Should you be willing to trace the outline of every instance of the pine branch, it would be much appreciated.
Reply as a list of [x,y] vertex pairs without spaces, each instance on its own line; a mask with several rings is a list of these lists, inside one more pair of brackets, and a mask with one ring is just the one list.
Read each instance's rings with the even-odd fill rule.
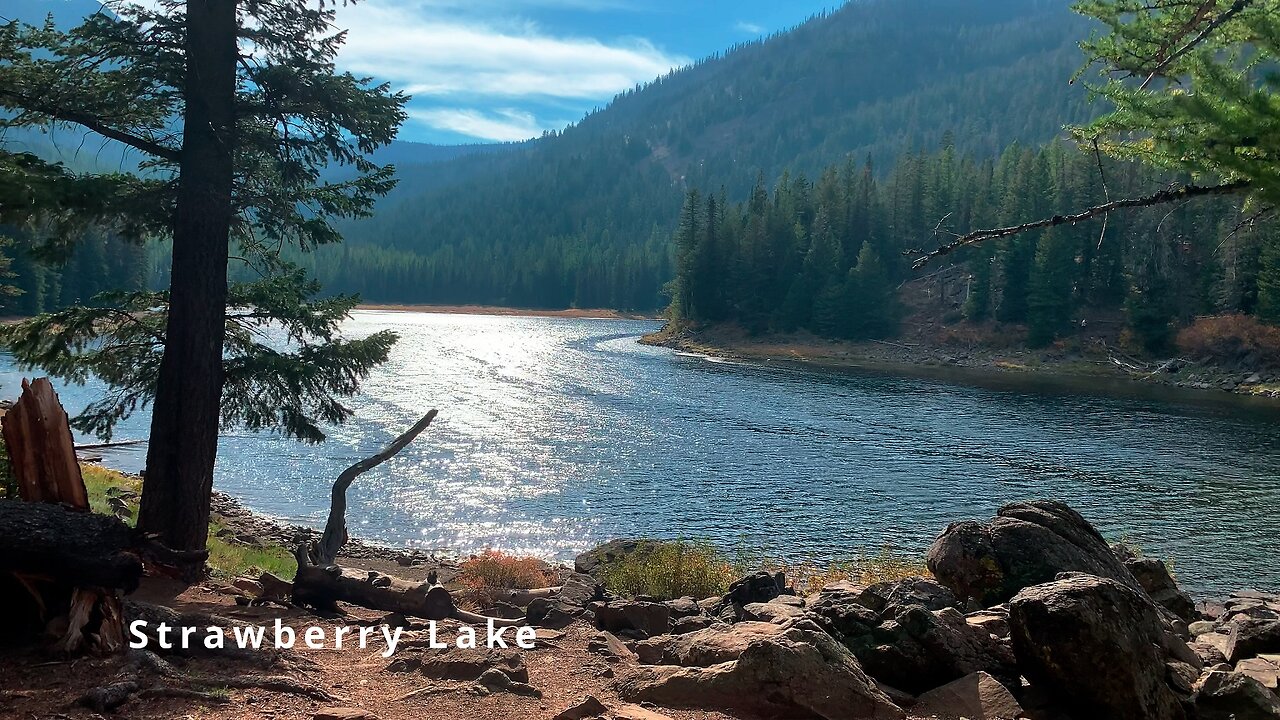
[[[1188,185],[1164,190],[1148,196],[1116,200],[1092,207],[1072,215],[1059,215],[1019,225],[1001,228],[980,230],[963,235],[925,254],[913,262],[913,269],[921,269],[937,258],[950,254],[964,248],[984,241],[1012,236],[1035,230],[1063,225],[1073,225],[1117,210],[1158,205],[1199,197],[1239,193],[1251,189],[1253,185],[1247,180],[1239,180],[1228,183],[1209,186]],[[918,254],[923,251],[908,251],[907,254]]]
[[106,122],[97,116],[67,108],[58,107],[8,89],[0,89],[0,99],[6,100],[27,111],[48,116],[56,120],[79,125],[104,137],[117,141],[153,156],[173,162],[178,162],[180,158],[179,151],[161,144],[109,126]]
[[1210,34],[1237,15],[1246,9],[1252,4],[1252,0],[1237,0],[1231,6],[1215,19],[1207,24],[1194,38],[1159,62],[1140,86],[1138,90],[1145,90],[1154,79],[1174,62],[1206,40]]

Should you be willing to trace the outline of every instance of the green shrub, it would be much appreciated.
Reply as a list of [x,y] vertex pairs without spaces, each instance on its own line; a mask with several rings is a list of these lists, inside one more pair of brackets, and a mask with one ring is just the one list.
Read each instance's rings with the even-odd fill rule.
[[652,548],[631,554],[604,568],[601,573],[601,580],[609,590],[624,596],[644,595],[666,600],[689,596],[703,598],[722,595],[737,576],[733,564],[727,561],[719,551],[709,544],[676,541],[655,543]]

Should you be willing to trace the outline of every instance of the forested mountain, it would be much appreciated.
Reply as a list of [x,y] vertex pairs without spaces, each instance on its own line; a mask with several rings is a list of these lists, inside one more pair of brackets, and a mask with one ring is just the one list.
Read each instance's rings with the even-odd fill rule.
[[1089,29],[1061,0],[865,0],[816,18],[788,32],[740,46],[620,95],[612,104],[564,131],[496,153],[476,153],[422,169],[401,166],[402,184],[373,217],[343,227],[348,243],[304,259],[330,290],[362,292],[368,300],[655,309],[666,302],[658,291],[674,272],[670,236],[686,190],[724,187],[728,200],[745,199],[757,174],[775,178],[784,170],[809,173],[850,156],[888,168],[902,153],[936,149],[948,132],[958,152],[989,158],[1016,140],[1038,145],[1090,113],[1083,91],[1067,82],[1082,61],[1077,45]]
[[862,339],[896,335],[908,301],[924,316],[950,323],[996,321],[1006,335],[1025,325],[1030,345],[1044,345],[1086,327],[1129,339],[1128,346],[1154,353],[1169,351],[1176,329],[1199,315],[1222,313],[1254,314],[1271,323],[1280,320],[1280,241],[1274,224],[1251,224],[1236,198],[1220,197],[1112,215],[1104,226],[1101,220],[1025,233],[968,249],[921,273],[911,270],[912,250],[926,246],[936,227],[939,242],[980,228],[1003,227],[1101,204],[1108,196],[1139,197],[1182,180],[1140,164],[1102,160],[1059,141],[1039,149],[1014,144],[996,159],[962,155],[949,143],[939,153],[907,155],[882,179],[852,161],[826,169],[815,183],[791,174],[768,187],[760,179],[745,204],[726,204],[720,195],[689,192],[676,233],[677,275],[671,286],[673,319],[698,324],[736,322],[755,332],[810,331],[824,337]]

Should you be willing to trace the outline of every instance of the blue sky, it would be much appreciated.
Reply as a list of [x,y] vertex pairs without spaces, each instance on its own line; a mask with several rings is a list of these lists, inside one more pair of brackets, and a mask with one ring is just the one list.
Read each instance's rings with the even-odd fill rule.
[[[338,6],[337,24],[349,30],[348,43],[339,58],[339,68],[385,80],[414,97],[400,139],[447,144],[528,139],[581,119],[588,110],[606,104],[617,92],[651,80],[671,69],[741,42],[794,25],[840,0],[363,0],[356,5]],[[22,20],[37,22],[49,11],[64,25],[93,5],[85,0],[15,0],[10,6]]]
[[831,4],[833,0],[708,0],[368,0],[339,10],[337,23],[351,31],[339,65],[356,73],[376,76],[415,96],[401,139],[445,143],[522,140],[580,119],[588,110],[606,103],[618,92],[738,42],[796,24]]

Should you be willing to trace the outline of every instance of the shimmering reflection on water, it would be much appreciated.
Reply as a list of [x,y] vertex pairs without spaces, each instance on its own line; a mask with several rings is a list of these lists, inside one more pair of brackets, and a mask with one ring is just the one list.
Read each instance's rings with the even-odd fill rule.
[[[333,430],[327,444],[308,446],[268,436],[234,434],[223,439],[216,484],[261,511],[302,523],[322,524],[332,478],[355,459],[371,453],[433,406],[442,416],[419,442],[353,487],[349,514],[354,534],[389,543],[471,550],[487,546],[562,558],[610,536],[639,535],[712,539],[730,549],[740,544],[792,558],[834,559],[886,546],[919,553],[950,520],[989,516],[1003,501],[1054,496],[1073,503],[1114,540],[1125,536],[1151,554],[1174,558],[1180,581],[1202,592],[1249,586],[1280,588],[1273,509],[1280,498],[1280,412],[1269,406],[1201,401],[1203,394],[1092,394],[1093,387],[1002,381],[982,387],[934,379],[773,365],[715,362],[636,344],[635,337],[658,326],[652,322],[359,312],[348,326],[353,335],[391,326],[402,335],[391,362],[368,381],[351,424]],[[145,418],[134,418],[119,430],[122,437],[145,437]],[[82,406],[92,388],[64,390],[68,406]],[[138,469],[142,452],[110,457],[121,468]],[[6,395],[17,375],[2,373]]]

